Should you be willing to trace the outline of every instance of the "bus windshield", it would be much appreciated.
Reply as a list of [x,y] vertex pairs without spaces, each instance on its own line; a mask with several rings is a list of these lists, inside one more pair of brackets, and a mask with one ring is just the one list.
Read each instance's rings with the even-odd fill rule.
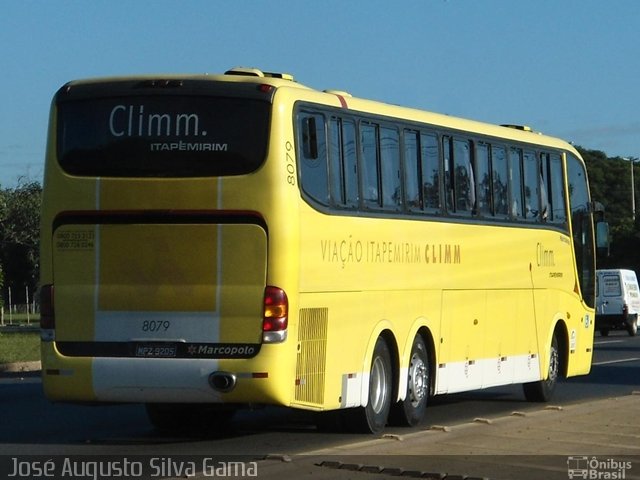
[[71,175],[118,177],[194,177],[244,174],[254,171],[263,163],[266,153],[270,106],[268,102],[255,99],[202,96],[180,96],[159,95],[155,96],[129,96],[65,100],[58,102],[58,158],[62,169]]

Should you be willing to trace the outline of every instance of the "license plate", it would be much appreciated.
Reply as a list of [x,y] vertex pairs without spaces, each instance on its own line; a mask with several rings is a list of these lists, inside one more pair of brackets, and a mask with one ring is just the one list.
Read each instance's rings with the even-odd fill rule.
[[176,357],[177,353],[177,346],[174,344],[141,344],[136,344],[135,355],[136,357],[157,358],[171,358]]

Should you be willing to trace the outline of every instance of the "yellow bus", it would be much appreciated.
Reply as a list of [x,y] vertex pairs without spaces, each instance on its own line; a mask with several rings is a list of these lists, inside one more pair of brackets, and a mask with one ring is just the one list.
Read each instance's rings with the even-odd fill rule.
[[178,428],[195,422],[223,420],[244,405],[278,405],[315,411],[338,410],[347,427],[378,433],[389,423],[413,426],[421,421],[431,396],[508,384],[523,384],[527,400],[548,401],[558,378],[589,373],[594,333],[594,232],[586,169],[577,151],[567,143],[521,127],[492,125],[356,98],[343,91],[308,89],[288,75],[238,67],[220,75],[109,78],[69,82],[52,99],[42,210],[41,272],[43,386],[49,399],[73,402],[142,402],[158,428]]

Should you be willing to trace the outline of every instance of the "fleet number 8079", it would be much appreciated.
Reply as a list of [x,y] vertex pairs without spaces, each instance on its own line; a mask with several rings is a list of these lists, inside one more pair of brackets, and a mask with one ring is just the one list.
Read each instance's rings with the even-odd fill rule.
[[144,332],[164,332],[168,331],[171,326],[171,322],[167,320],[146,320],[142,322],[141,329]]

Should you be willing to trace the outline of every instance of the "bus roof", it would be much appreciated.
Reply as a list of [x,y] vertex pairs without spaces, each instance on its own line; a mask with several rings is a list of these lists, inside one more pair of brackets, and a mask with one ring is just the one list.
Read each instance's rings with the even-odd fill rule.
[[231,82],[264,84],[272,86],[277,89],[286,88],[296,89],[298,93],[305,90],[305,94],[296,93],[304,100],[321,104],[368,113],[423,123],[433,126],[474,133],[478,135],[512,140],[535,145],[541,145],[570,151],[580,158],[580,155],[570,143],[556,137],[547,136],[524,125],[505,124],[499,125],[458,117],[356,97],[346,91],[331,89],[321,91],[304,85],[295,81],[294,76],[288,73],[268,72],[255,68],[245,67],[235,67],[222,74],[166,74],[104,77],[70,81],[62,88],[71,88],[75,85],[85,85],[107,83],[129,82],[133,80],[146,81],[169,85],[190,80]]

